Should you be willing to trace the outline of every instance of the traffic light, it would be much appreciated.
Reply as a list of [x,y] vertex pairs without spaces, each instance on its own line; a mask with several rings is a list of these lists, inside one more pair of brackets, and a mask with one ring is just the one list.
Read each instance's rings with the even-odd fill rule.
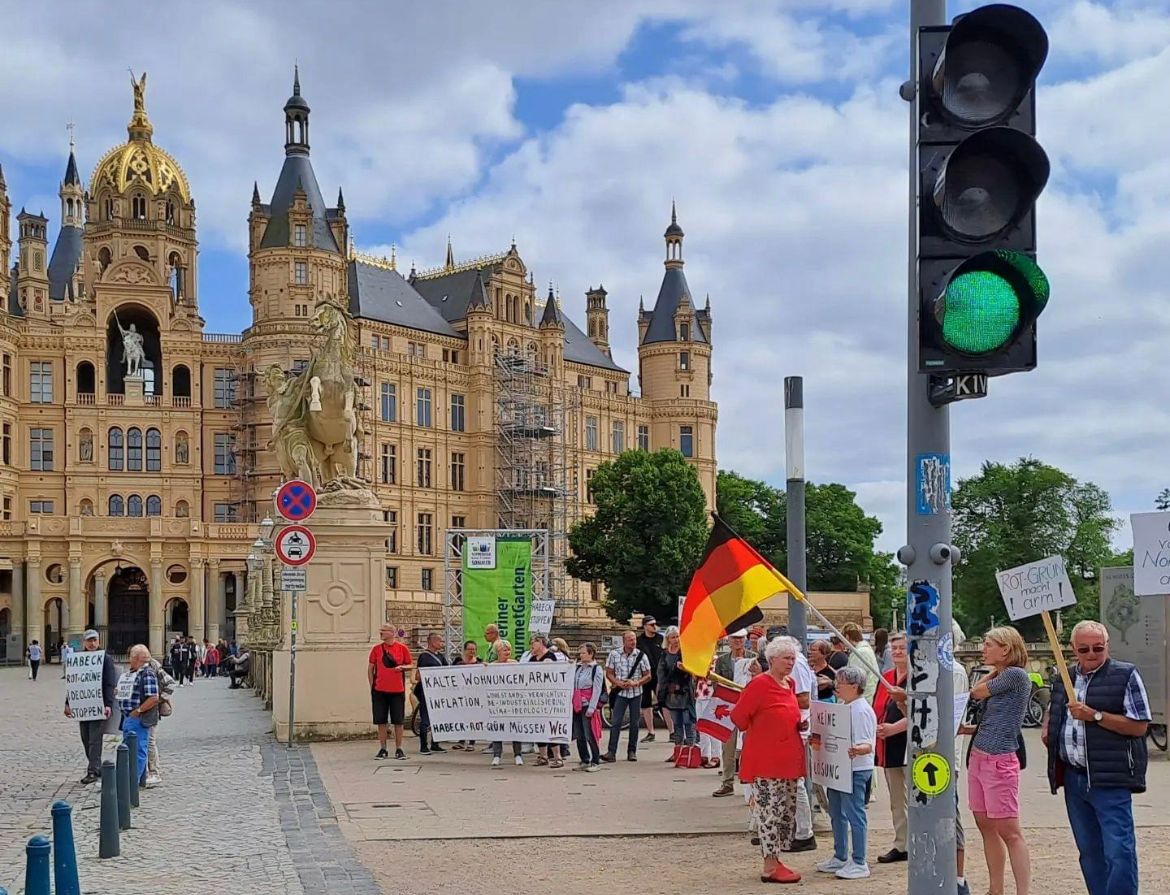
[[1035,139],[1035,81],[1048,53],[1047,34],[1034,17],[1015,6],[996,4],[975,9],[947,26],[921,28],[918,34],[916,103],[918,184],[919,371],[927,373],[999,375],[1033,369],[1036,364],[1035,322],[1050,297],[1048,279],[1037,264],[1034,205],[1050,174],[1047,156]]

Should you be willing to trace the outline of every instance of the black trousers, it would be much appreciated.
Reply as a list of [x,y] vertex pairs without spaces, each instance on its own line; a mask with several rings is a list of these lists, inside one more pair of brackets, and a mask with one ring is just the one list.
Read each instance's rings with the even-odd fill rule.
[[31,678],[33,681],[37,680],[39,665],[40,667],[41,661],[39,660],[33,660],[29,660]]
[[425,698],[423,696],[421,691],[415,690],[415,695],[420,715],[420,729],[419,736],[421,749],[429,749],[434,742],[430,727],[429,715]]
[[81,740],[87,756],[87,773],[100,777],[104,728],[106,724],[106,720],[79,721]]

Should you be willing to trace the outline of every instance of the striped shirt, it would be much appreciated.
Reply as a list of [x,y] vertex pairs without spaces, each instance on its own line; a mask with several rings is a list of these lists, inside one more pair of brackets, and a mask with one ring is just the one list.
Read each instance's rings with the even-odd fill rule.
[[152,697],[159,695],[158,680],[152,669],[145,665],[136,672],[128,670],[122,674],[119,680],[116,693],[120,709],[126,715],[138,708],[141,703]]
[[1016,752],[1019,747],[1019,736],[1024,716],[1031,696],[1032,682],[1027,671],[1022,667],[1009,666],[987,682],[991,696],[985,701],[984,712],[973,741],[972,746],[988,754],[1004,754]]
[[[1075,719],[1070,713],[1066,718],[1062,730],[1061,757],[1068,764],[1083,768],[1087,767],[1085,722]],[[1124,700],[1124,711],[1127,718],[1138,721],[1152,721],[1146,690],[1140,674],[1135,667],[1128,680]],[[1085,703],[1088,688],[1097,669],[1087,673],[1080,670],[1079,665],[1069,669],[1074,677],[1074,692],[1077,703]]]

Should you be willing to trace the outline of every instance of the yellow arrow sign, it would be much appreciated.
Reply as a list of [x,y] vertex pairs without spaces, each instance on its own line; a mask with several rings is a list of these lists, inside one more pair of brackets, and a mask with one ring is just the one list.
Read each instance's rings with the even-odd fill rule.
[[914,760],[912,766],[912,781],[915,788],[929,797],[934,797],[946,791],[951,778],[951,766],[942,755],[935,753],[921,753]]

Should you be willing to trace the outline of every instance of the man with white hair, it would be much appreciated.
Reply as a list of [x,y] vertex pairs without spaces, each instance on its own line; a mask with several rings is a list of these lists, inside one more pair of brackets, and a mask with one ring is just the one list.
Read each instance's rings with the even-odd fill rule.
[[1077,664],[1071,668],[1075,698],[1070,701],[1062,686],[1054,689],[1041,735],[1048,751],[1048,776],[1053,795],[1063,784],[1066,809],[1080,856],[1079,861],[1089,895],[1120,895],[1139,892],[1137,849],[1132,809],[1132,794],[1145,792],[1148,757],[1145,738],[1151,715],[1144,683],[1136,666],[1110,658],[1108,630],[1097,621],[1082,621],[1074,627],[1070,638]]
[[137,735],[136,756],[136,772],[141,783],[145,782],[148,760],[148,751],[151,728],[157,724],[158,718],[159,689],[158,680],[149,663],[151,656],[146,646],[142,644],[132,646],[129,655],[129,667],[119,678],[115,695],[122,713],[122,728],[124,740],[132,733]]

